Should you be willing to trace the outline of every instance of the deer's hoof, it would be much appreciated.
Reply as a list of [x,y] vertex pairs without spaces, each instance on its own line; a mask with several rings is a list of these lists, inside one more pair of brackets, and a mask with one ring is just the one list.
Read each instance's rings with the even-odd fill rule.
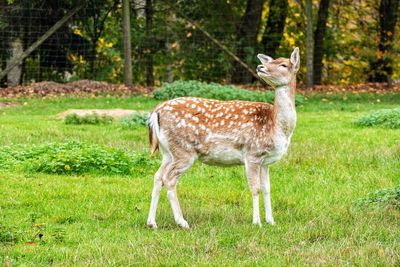
[[182,218],[183,219],[180,219],[177,223],[178,225],[184,229],[188,229],[190,228],[188,223],[187,222],[187,221]]
[[253,225],[260,227],[262,227],[262,225],[260,221],[253,221]]
[[152,229],[157,229],[157,225],[156,222],[147,222],[147,227],[151,228]]
[[267,224],[274,225],[275,225],[274,219],[272,218],[267,218],[266,220]]

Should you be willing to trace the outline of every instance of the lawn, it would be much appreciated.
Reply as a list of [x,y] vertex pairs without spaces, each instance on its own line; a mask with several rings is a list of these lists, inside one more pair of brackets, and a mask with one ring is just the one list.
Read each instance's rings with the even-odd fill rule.
[[[400,130],[379,128],[360,128],[352,125],[352,121],[367,113],[378,109],[399,107],[400,94],[377,95],[373,94],[359,95],[334,94],[308,96],[303,104],[298,107],[298,121],[288,156],[271,167],[272,204],[276,226],[264,225],[260,228],[252,225],[252,202],[243,167],[212,167],[197,163],[183,177],[177,189],[184,214],[191,228],[186,232],[175,225],[165,191],[161,195],[157,216],[158,229],[154,231],[145,227],[153,182],[152,178],[158,166],[147,167],[130,175],[105,174],[100,172],[77,175],[60,175],[31,172],[22,170],[0,171],[0,265],[76,265],[80,266],[129,265],[276,265],[383,265],[400,266],[400,210],[393,207],[358,207],[355,203],[357,199],[379,189],[395,187],[400,181]],[[105,125],[66,125],[54,115],[69,108],[127,108],[150,111],[158,102],[149,97],[103,97],[92,98],[63,97],[47,99],[30,99],[8,100],[17,103],[15,107],[0,110],[0,146],[19,144],[39,145],[51,142],[64,142],[72,140],[116,148],[128,152],[148,152],[147,128],[127,129],[116,123]],[[159,154],[153,161],[158,162]]]

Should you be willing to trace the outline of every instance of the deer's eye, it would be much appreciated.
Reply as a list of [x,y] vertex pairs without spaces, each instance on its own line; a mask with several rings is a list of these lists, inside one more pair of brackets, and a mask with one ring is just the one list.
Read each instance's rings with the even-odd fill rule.
[[285,64],[284,64],[279,65],[286,68],[289,67]]

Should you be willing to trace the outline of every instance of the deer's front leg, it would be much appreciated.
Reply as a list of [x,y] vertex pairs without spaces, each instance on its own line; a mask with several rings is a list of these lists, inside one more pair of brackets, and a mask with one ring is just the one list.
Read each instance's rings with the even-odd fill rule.
[[274,225],[275,223],[272,215],[272,211],[270,195],[270,186],[269,167],[267,166],[262,166],[261,169],[261,187],[264,197],[264,201],[266,216],[266,222],[269,224]]
[[261,168],[260,164],[252,162],[251,160],[246,160],[245,166],[246,168],[246,173],[251,193],[252,193],[253,203],[253,224],[261,226],[260,214],[259,209],[259,204],[260,182],[260,168]]

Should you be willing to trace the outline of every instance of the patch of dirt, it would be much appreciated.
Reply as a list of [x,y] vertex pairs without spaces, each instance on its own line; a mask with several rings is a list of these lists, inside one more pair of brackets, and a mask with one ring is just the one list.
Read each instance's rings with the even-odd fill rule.
[[0,102],[0,109],[12,107],[14,107],[18,105],[14,103],[3,102]]
[[[153,90],[158,89],[158,87],[148,87],[136,85],[129,88],[122,84],[114,84],[103,82],[88,80],[80,80],[75,82],[65,83],[58,83],[49,81],[34,83],[27,86],[20,86],[4,88],[0,88],[0,97],[5,98],[34,97],[38,96],[43,98],[61,96],[67,95],[76,96],[94,97],[100,95],[107,95],[128,96],[137,94],[146,95],[144,96],[151,95]],[[389,88],[386,83],[359,83],[361,84],[348,85],[344,86],[338,85],[319,85],[312,88],[307,88],[301,84],[297,86],[297,91],[304,94],[313,93],[377,93],[400,92],[400,83],[395,83]],[[257,85],[237,85],[243,89],[264,91],[272,89],[259,84]]]
[[100,116],[108,116],[112,117],[116,119],[120,119],[123,117],[129,116],[135,114],[146,114],[146,112],[133,110],[125,109],[70,109],[58,114],[57,113],[57,118],[63,119],[67,116],[73,114],[75,114],[81,117],[89,115],[96,114]]
[[68,95],[83,96],[93,96],[110,94],[123,96],[124,95],[133,95],[138,94],[147,95],[151,93],[154,88],[136,85],[130,88],[122,84],[113,84],[105,82],[101,82],[88,80],[80,80],[75,82],[65,83],[58,83],[49,81],[34,83],[27,86],[19,86],[4,88],[0,88],[0,97],[13,98],[39,96],[44,97],[51,97]]
[[[396,92],[400,92],[400,84],[398,83],[394,84],[389,88],[386,83],[359,83],[361,84],[347,85],[317,85],[311,88],[308,88],[304,85],[297,85],[296,91],[300,93],[342,93],[346,92],[351,93],[381,93]],[[261,91],[272,90],[262,85],[239,85],[241,88],[249,90],[257,90]]]

